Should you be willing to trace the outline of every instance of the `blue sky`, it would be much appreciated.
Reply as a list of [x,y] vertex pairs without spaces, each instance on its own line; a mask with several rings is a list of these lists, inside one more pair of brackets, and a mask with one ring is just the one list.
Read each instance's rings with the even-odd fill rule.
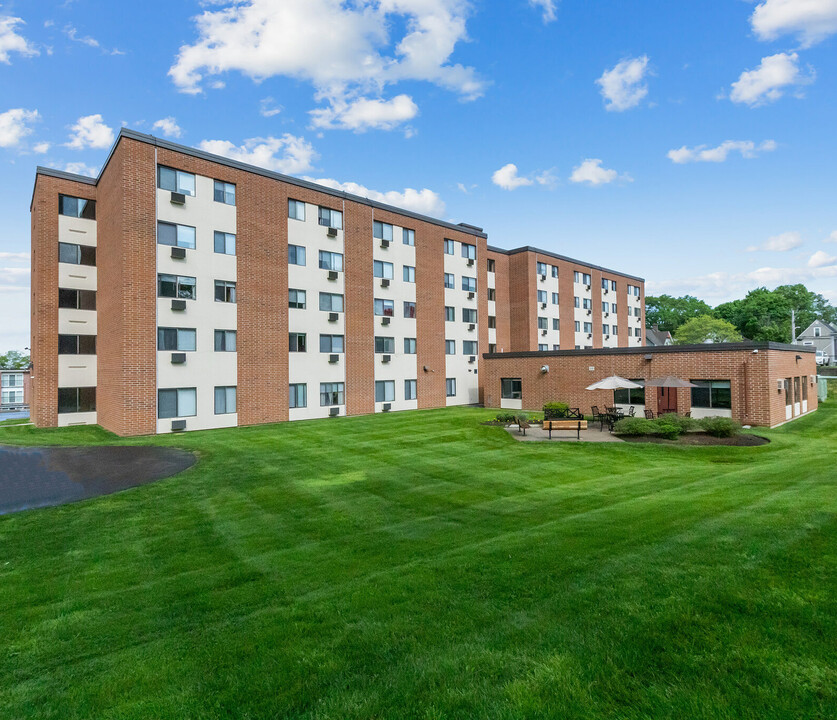
[[713,304],[740,296],[753,287],[801,281],[837,303],[837,204],[835,200],[837,81],[837,0],[705,0],[701,2],[580,0],[266,0],[117,3],[69,0],[63,3],[30,1],[0,3],[0,208],[5,221],[0,243],[0,350],[28,346],[29,202],[37,164],[95,174],[121,125],[382,199],[442,218],[484,226],[494,246],[533,245],[644,277],[651,293],[696,294]]

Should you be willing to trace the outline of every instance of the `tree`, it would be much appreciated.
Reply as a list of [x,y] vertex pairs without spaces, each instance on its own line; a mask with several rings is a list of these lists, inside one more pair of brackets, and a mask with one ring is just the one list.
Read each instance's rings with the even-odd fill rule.
[[678,328],[675,334],[675,344],[699,344],[707,342],[715,343],[740,341],[742,337],[734,325],[724,320],[707,315],[702,315],[689,320]]
[[664,295],[646,297],[646,322],[648,326],[658,325],[660,330],[673,332],[690,319],[703,315],[713,315],[711,307],[701,300],[692,296],[675,297]]
[[12,350],[0,355],[0,368],[5,369],[23,369],[29,366],[31,356],[17,351]]

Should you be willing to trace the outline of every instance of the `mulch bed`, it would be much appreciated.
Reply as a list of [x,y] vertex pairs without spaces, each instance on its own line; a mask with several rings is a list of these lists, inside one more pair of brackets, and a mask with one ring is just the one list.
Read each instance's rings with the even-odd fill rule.
[[631,436],[620,436],[627,442],[687,446],[722,446],[753,447],[768,444],[770,440],[761,436],[745,434],[727,438],[719,438],[703,433],[686,433],[676,440],[670,440],[658,437],[646,436],[635,437]]

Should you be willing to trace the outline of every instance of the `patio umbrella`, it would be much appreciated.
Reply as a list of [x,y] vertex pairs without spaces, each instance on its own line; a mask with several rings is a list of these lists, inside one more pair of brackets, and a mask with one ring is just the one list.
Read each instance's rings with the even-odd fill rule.
[[690,382],[671,376],[665,376],[667,377],[653,379],[646,381],[645,386],[648,387],[676,388],[692,388],[699,387]]
[[590,390],[604,390],[627,389],[634,389],[641,388],[642,385],[627,379],[614,375],[590,385],[585,389]]

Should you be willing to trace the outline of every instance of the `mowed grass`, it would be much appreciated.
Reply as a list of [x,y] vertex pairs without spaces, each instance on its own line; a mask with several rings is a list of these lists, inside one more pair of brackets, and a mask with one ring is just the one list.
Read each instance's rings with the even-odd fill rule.
[[175,478],[98,500],[0,517],[0,718],[658,718],[837,718],[837,403],[831,402],[814,415],[768,433],[773,443],[760,448],[684,448],[629,444],[517,443],[501,429],[478,425],[490,412],[458,409],[311,422],[124,441],[95,428],[43,431],[28,427],[0,427],[0,444],[153,444],[198,451],[200,464]]

